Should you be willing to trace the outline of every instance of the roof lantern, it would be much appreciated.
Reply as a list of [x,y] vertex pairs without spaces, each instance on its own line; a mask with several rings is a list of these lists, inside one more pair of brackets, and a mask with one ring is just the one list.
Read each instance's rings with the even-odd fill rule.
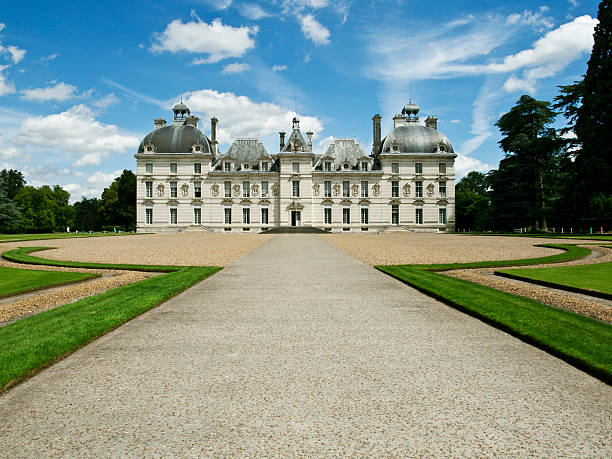
[[187,116],[190,115],[190,111],[188,107],[184,104],[182,98],[181,99],[180,103],[177,103],[172,109],[172,110],[174,114],[174,121],[177,121],[184,122]]
[[299,119],[296,117],[294,117],[292,121],[293,123],[293,129],[299,129]]

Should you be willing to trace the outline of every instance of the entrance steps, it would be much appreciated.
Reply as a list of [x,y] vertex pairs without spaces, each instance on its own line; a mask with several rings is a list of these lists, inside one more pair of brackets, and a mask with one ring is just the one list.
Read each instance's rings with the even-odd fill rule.
[[262,231],[262,233],[269,234],[295,234],[318,233],[322,234],[329,233],[330,230],[323,229],[310,226],[279,226]]

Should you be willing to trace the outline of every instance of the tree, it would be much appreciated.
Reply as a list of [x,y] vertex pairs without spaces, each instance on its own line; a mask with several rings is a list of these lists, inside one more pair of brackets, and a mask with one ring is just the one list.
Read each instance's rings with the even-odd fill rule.
[[0,182],[2,182],[8,199],[13,200],[17,194],[19,190],[25,186],[26,182],[22,173],[16,170],[10,169],[12,170],[3,169],[0,173]]
[[489,200],[487,191],[488,187],[486,175],[480,172],[471,171],[459,181],[455,188],[456,227],[459,229],[480,231],[488,229],[489,213]]
[[37,189],[31,186],[26,186],[20,189],[15,198],[15,200],[22,214],[20,230],[24,232],[49,232],[55,230],[56,224],[54,209],[55,205],[53,197],[53,192],[49,186],[45,185]]
[[[521,187],[521,190],[516,190],[512,193],[516,197],[520,195],[523,207],[516,216],[527,214],[531,216],[535,230],[547,230],[546,218],[552,196],[547,191],[557,166],[559,153],[564,143],[558,136],[555,130],[548,126],[554,121],[556,114],[550,107],[550,103],[545,101],[538,101],[528,95],[523,95],[512,109],[501,117],[496,124],[504,137],[499,142],[502,149],[506,154],[505,163],[503,168],[504,172],[512,171],[516,174],[514,184],[506,183],[509,187],[506,192],[513,187]],[[497,183],[497,187],[493,187],[493,194],[501,192],[500,185],[508,180],[504,177],[500,177],[501,171],[497,175],[493,173],[492,180]],[[497,205],[503,205],[504,199],[495,199]],[[500,171],[503,165],[500,161]]]
[[16,231],[20,225],[20,213],[15,202],[11,199],[8,198],[5,185],[4,180],[0,178],[0,233],[11,233]]
[[583,80],[574,82],[574,84],[560,87],[560,95],[555,98],[555,108],[562,109],[569,122],[566,132],[573,132],[577,138],[572,142],[571,154],[574,165],[571,186],[571,199],[575,204],[574,212],[583,218],[598,219],[603,218],[601,203],[612,199],[612,132],[610,128],[612,121],[612,14],[609,0],[604,0],[599,4],[598,17],[599,23],[595,29],[592,53]]
[[73,225],[76,229],[83,231],[98,231],[102,229],[102,222],[100,209],[101,205],[101,200],[97,198],[90,198],[82,197],[81,201],[75,202],[73,206],[74,210]]
[[127,231],[134,231],[136,222],[136,176],[129,170],[124,170],[122,174],[114,180],[110,187],[104,189],[102,196],[102,200],[101,211],[106,225],[120,227]]

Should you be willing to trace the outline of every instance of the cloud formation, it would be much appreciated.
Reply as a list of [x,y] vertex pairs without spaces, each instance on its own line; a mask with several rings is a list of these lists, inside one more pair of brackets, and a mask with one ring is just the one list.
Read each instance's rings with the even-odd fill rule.
[[223,68],[222,73],[225,74],[229,74],[242,73],[250,69],[250,65],[246,63],[241,63],[235,62],[233,63],[228,64]]
[[22,99],[38,102],[59,101],[64,101],[74,97],[77,87],[72,85],[61,82],[59,82],[44,88],[25,89],[20,91]]
[[239,13],[243,16],[249,19],[253,20],[257,20],[268,17],[273,15],[262,9],[260,5],[253,3],[242,3],[238,8]]
[[300,17],[300,23],[301,29],[305,36],[307,38],[313,41],[317,45],[326,45],[330,43],[329,36],[330,38],[330,31],[324,26],[315,19],[313,15],[310,14]]

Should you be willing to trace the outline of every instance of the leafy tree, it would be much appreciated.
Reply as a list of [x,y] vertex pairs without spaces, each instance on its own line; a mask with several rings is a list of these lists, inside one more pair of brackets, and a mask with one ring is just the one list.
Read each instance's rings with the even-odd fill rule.
[[54,201],[52,189],[49,186],[45,185],[37,189],[31,186],[26,186],[20,189],[15,198],[15,200],[22,214],[20,231],[27,232],[49,232],[55,230],[56,224],[54,209],[56,205]]
[[55,223],[54,230],[63,231],[72,224],[74,210],[69,203],[70,193],[62,188],[58,185],[55,185],[52,190],[51,196],[52,200],[52,206],[55,218]]
[[98,231],[102,229],[102,222],[100,210],[101,204],[101,200],[97,198],[90,198],[82,197],[81,201],[75,202],[73,206],[74,210],[73,225],[76,229],[83,231]]
[[488,229],[489,213],[489,198],[487,194],[488,185],[486,175],[480,172],[471,171],[459,181],[455,188],[456,225],[458,229],[481,231]]
[[8,199],[13,200],[17,194],[19,190],[25,186],[26,182],[22,173],[16,170],[10,169],[12,170],[3,169],[0,173],[0,182],[2,182],[5,191]]
[[102,200],[101,211],[106,225],[119,227],[127,231],[134,231],[136,220],[136,177],[134,173],[129,170],[124,170],[121,176],[117,177],[109,187],[104,189],[102,196]]
[[16,204],[12,199],[9,199],[4,185],[4,181],[0,178],[0,233],[10,233],[14,232],[19,228],[21,216]]
[[[505,193],[509,196],[497,196],[494,200],[496,206],[504,206],[504,201],[509,206],[520,205],[515,211],[515,216],[520,219],[525,215],[529,215],[536,230],[547,230],[546,218],[553,196],[548,192],[551,182],[555,177],[555,172],[558,167],[558,155],[564,143],[558,136],[555,130],[549,127],[557,115],[550,107],[550,102],[538,101],[524,94],[512,109],[501,117],[496,124],[504,136],[499,143],[507,157],[499,163],[501,172],[492,175],[491,180],[497,184],[491,188],[493,194]],[[511,177],[502,177],[509,172],[516,174],[514,184],[510,181]],[[521,201],[513,203],[507,200],[512,196]],[[501,213],[511,217],[507,209]]]

